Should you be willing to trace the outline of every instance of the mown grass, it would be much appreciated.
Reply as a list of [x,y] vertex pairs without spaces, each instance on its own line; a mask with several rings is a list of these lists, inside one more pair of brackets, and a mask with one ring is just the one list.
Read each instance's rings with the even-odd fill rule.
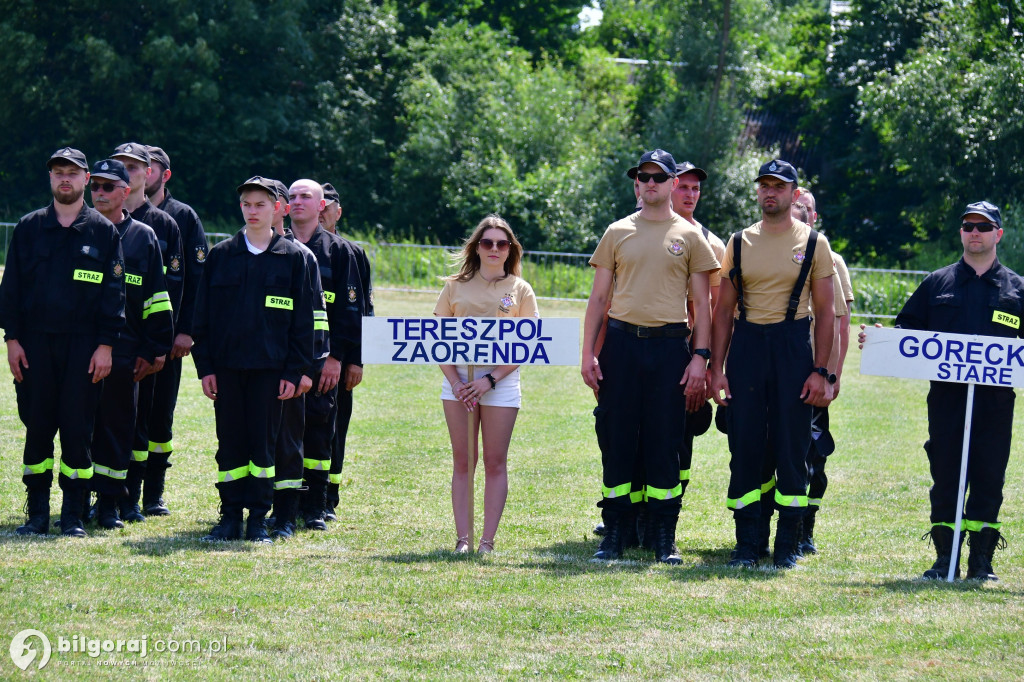
[[[601,465],[593,433],[592,398],[573,367],[523,370],[524,400],[510,454],[510,498],[493,555],[486,559],[456,557],[448,493],[450,450],[438,399],[440,372],[430,367],[369,366],[356,398],[339,520],[324,534],[302,533],[296,540],[262,548],[243,543],[209,546],[197,541],[216,519],[213,412],[189,366],[186,370],[178,414],[169,499],[175,515],[111,532],[93,531],[85,541],[16,538],[23,496],[19,477],[22,435],[9,382],[0,392],[0,591],[1,645],[25,627],[68,637],[227,640],[225,653],[191,655],[149,652],[150,667],[102,668],[100,661],[131,661],[131,655],[56,654],[39,676],[56,679],[469,679],[473,678],[668,679],[1018,679],[1024,676],[1022,542],[1024,534],[1021,447],[1014,444],[1002,517],[1010,548],[995,555],[999,584],[933,584],[916,579],[931,562],[931,549],[918,539],[928,526],[927,475],[923,383],[858,376],[856,348],[832,419],[839,448],[829,464],[830,484],[816,534],[822,552],[793,571],[733,571],[724,567],[732,544],[732,520],[724,505],[729,462],[724,437],[714,431],[697,440],[693,471],[678,532],[683,566],[665,568],[638,551],[611,566],[590,563]],[[429,315],[435,296],[377,292],[378,315]],[[545,316],[582,316],[580,303],[541,302]],[[26,676],[0,653],[0,679]],[[91,663],[90,667],[57,666],[68,661]]]

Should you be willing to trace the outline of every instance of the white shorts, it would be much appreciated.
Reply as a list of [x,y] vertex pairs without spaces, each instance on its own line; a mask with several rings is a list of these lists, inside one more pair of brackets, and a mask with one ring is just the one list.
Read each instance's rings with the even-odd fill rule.
[[[521,408],[521,400],[520,375],[518,368],[515,371],[497,382],[495,388],[484,393],[480,401],[480,405],[489,406]],[[442,385],[441,400],[456,401],[451,385],[445,376]],[[495,366],[479,366],[474,366],[474,377],[478,379],[494,370]],[[461,380],[465,381],[468,376],[467,366],[457,365],[456,369]]]

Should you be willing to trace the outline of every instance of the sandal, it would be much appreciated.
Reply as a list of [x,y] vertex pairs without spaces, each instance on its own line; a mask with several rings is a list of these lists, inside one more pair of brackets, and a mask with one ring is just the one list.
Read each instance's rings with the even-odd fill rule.
[[492,553],[494,550],[494,544],[493,540],[490,540],[481,538],[478,550],[478,554],[484,555]]
[[461,536],[457,539],[457,543],[454,552],[458,554],[466,554],[470,552],[469,536]]

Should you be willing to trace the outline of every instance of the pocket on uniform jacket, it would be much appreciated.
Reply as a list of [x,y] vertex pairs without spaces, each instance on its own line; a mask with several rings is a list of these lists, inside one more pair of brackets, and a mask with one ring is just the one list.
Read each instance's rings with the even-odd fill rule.
[[598,406],[593,409],[593,414],[595,418],[595,431],[599,447],[602,453],[606,453],[609,451],[608,447],[610,443],[609,428],[609,421],[610,417],[608,409]]
[[[105,270],[107,270],[98,249],[92,246],[84,245],[73,260],[72,282],[88,285],[103,284],[105,277]],[[124,264],[123,263],[114,265],[119,265],[123,273]]]

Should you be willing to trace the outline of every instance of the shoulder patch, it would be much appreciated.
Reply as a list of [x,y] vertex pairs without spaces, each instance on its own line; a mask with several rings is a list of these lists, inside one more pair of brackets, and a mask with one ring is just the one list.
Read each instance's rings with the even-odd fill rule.
[[357,300],[357,294],[355,286],[348,286],[348,299],[350,303],[355,303]]
[[201,245],[195,248],[195,257],[197,262],[201,263],[205,262],[207,253],[206,247]]
[[795,251],[792,258],[793,262],[797,264],[802,264],[805,259],[805,250],[802,248]]
[[115,279],[121,279],[124,275],[125,270],[124,261],[120,259],[113,260],[112,269],[112,274]]
[[684,244],[684,240],[678,238],[672,240],[667,247],[668,252],[674,256],[679,256],[684,252],[685,248]]
[[169,269],[173,272],[178,272],[181,267],[181,259],[177,256],[172,256],[169,263]]

